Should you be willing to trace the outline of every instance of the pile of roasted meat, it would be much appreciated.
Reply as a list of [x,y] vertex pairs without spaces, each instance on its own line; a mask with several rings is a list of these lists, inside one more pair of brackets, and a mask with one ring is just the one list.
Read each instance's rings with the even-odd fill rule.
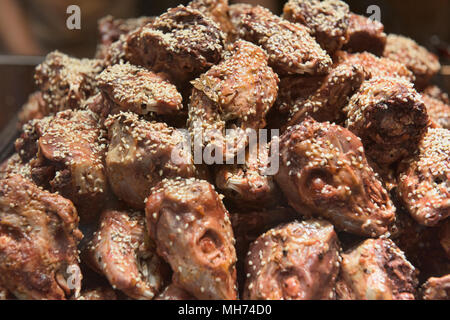
[[[100,41],[95,59],[79,59],[52,51],[34,72],[38,89],[20,112],[20,136],[15,143],[16,153],[0,166],[0,299],[448,299],[450,294],[450,111],[448,95],[429,82],[440,69],[438,58],[414,41],[400,35],[385,35],[382,23],[350,12],[346,3],[336,0],[288,0],[280,17],[262,7],[243,4],[228,5],[227,0],[194,0],[188,5],[170,9],[160,16],[125,20],[107,16],[99,22]],[[192,148],[185,148],[195,140],[218,161],[196,161]],[[277,128],[267,141],[253,145],[247,131]],[[266,170],[275,155],[279,167],[272,174]]]

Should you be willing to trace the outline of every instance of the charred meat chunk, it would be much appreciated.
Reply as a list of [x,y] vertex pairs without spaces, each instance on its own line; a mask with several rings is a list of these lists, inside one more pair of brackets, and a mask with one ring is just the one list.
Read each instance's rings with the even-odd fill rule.
[[342,63],[344,62],[350,65],[363,67],[366,74],[366,79],[377,78],[384,78],[388,77],[405,79],[405,81],[414,82],[414,74],[402,63],[383,57],[378,57],[368,52],[350,54],[346,52],[341,51],[336,54],[337,60]]
[[309,33],[309,29],[302,25],[292,23],[273,14],[268,10],[260,6],[241,6],[236,14],[232,14],[232,21],[236,24],[236,28],[239,36],[243,39],[259,45],[267,52],[270,66],[280,75],[295,74],[307,74],[314,75],[327,73],[332,63],[331,59]]
[[325,300],[334,299],[335,295],[334,287],[339,270],[339,244],[337,236],[331,224],[325,221],[317,220],[310,220],[301,222],[294,222],[269,230],[258,238],[251,246],[246,260],[247,278],[245,285],[243,299],[260,300]]
[[[216,173],[216,185],[224,194],[229,199],[238,206],[245,207],[261,208],[261,206],[268,207],[272,207],[279,204],[280,196],[280,192],[274,180],[272,170],[276,169],[274,164],[270,164],[270,144],[259,144],[255,143],[249,146],[244,164],[229,165],[220,167]],[[277,151],[272,150],[273,153]],[[275,154],[274,157],[279,156]]]
[[342,255],[341,268],[338,283],[336,288],[338,299],[345,300],[411,300],[415,299],[416,291],[418,285],[417,274],[418,272],[410,262],[406,260],[405,254],[400,250],[392,240],[386,239],[368,239],[355,248],[352,249]]
[[[77,245],[83,235],[78,228],[78,217],[77,212],[72,202],[56,194],[50,193],[39,188],[30,181],[16,175],[0,181],[0,283],[15,296],[20,299],[64,299],[79,293],[82,275],[78,266],[78,256]],[[72,275],[75,279],[72,284]]]
[[[193,137],[201,137],[201,141],[204,147],[212,148],[218,151],[225,159],[232,158],[248,144],[246,130],[263,128],[266,124],[265,116],[275,101],[277,96],[278,77],[267,64],[267,56],[261,48],[248,42],[240,40],[235,43],[229,57],[192,82],[194,87],[190,100],[189,111],[188,127]],[[226,134],[226,129],[232,129]]]
[[319,123],[308,117],[305,121],[289,130],[281,136],[280,145],[280,169],[275,178],[291,206],[301,215],[312,216],[318,216],[328,219],[340,230],[364,236],[380,236],[386,232],[395,219],[395,210],[387,192],[368,164],[361,141],[349,131],[339,126],[328,123]]
[[135,30],[155,20],[153,17],[144,17],[124,19],[116,18],[110,15],[101,18],[98,22],[98,27],[99,41],[96,54],[96,58],[104,59],[109,49],[113,44],[119,40],[122,35],[126,35]]
[[196,9],[200,11],[207,16],[209,16],[213,21],[217,23],[221,30],[228,35],[232,34],[234,29],[233,25],[230,20],[228,0],[194,0],[189,3],[189,7]]
[[157,253],[171,265],[173,272],[173,282],[198,299],[236,299],[237,290],[236,283],[236,258],[233,232],[228,212],[222,202],[221,198],[212,185],[203,180],[179,178],[175,179],[164,179],[152,192],[146,203],[146,215],[150,238],[156,243]]
[[0,164],[0,179],[4,179],[12,175],[19,175],[29,180],[32,180],[31,173],[31,165],[27,162],[23,162],[20,157],[16,152],[9,158]]
[[170,79],[178,85],[182,86],[219,62],[224,46],[224,35],[215,22],[197,10],[189,7],[178,6],[157,17],[154,22],[146,25],[132,33],[128,37],[125,49],[127,58],[131,63],[144,66],[157,73],[164,72],[170,75]]
[[53,192],[58,192],[63,196],[73,201],[77,208],[82,218],[94,218],[90,215],[97,213],[92,208],[102,206],[107,196],[108,188],[104,165],[104,159],[106,148],[106,137],[98,122],[96,115],[86,110],[68,110],[59,112],[54,116],[50,116],[35,122],[34,126],[37,136],[38,151],[34,159],[30,162],[32,178],[39,185],[49,189]]
[[310,116],[316,120],[322,122],[327,121],[341,123],[345,120],[345,115],[343,108],[347,105],[350,98],[359,88],[365,79],[365,74],[362,66],[355,66],[344,62],[333,67],[328,75],[320,79],[316,77],[312,79],[308,77],[284,78],[280,87],[280,98],[277,103],[290,106],[289,111],[289,118],[287,122],[287,126],[298,124],[307,117]]
[[349,26],[347,31],[348,35],[348,42],[344,45],[343,50],[350,52],[369,52],[374,54],[377,56],[382,56],[386,45],[387,36],[384,32],[384,27],[382,23],[376,20],[364,16],[350,13]]
[[151,188],[157,184],[165,177],[194,177],[197,173],[189,147],[189,141],[180,131],[168,126],[164,123],[142,120],[136,114],[128,113],[121,113],[108,118],[106,122],[110,141],[106,158],[106,171],[112,190],[117,197],[136,209],[144,209],[145,205],[144,201],[149,196]]
[[99,273],[104,274],[113,288],[120,290],[129,296],[135,299],[143,299],[147,300],[152,299],[162,290],[169,274],[168,266],[156,255],[155,250],[148,238],[146,231],[144,214],[137,212],[131,212],[111,210],[107,210],[102,213],[99,230],[95,233],[88,250],[89,262]]
[[130,111],[139,114],[144,115],[152,112],[158,114],[176,114],[183,108],[182,97],[174,85],[165,80],[163,76],[154,73],[144,68],[134,66],[128,63],[123,64],[118,64],[111,66],[106,69],[97,77],[98,85],[104,95],[113,103],[114,107],[122,111]]
[[115,292],[112,288],[108,287],[98,287],[93,289],[82,291],[80,295],[76,300],[117,300],[117,296]]
[[102,71],[102,65],[100,60],[80,59],[68,56],[57,51],[55,51],[48,54],[45,60],[36,68],[35,77],[36,83],[42,93],[42,98],[49,108],[50,112],[55,113],[62,110],[79,108],[80,103],[96,93],[95,77]]
[[283,17],[288,20],[295,23],[299,23],[308,27],[312,32],[312,34],[320,45],[331,54],[340,49],[348,39],[347,30],[349,26],[350,16],[349,6],[345,2],[337,0],[289,0],[285,5],[283,11]]
[[447,219],[450,215],[450,131],[445,129],[429,129],[427,133],[419,145],[418,154],[402,165],[404,169],[399,178],[398,193],[404,204],[413,218],[419,223],[426,226],[435,226],[441,221]]
[[419,143],[426,132],[429,121],[425,106],[420,96],[410,83],[400,79],[392,78],[373,78],[363,83],[358,93],[353,96],[345,110],[348,116],[346,123],[348,129],[361,138],[368,156],[381,167],[390,165],[410,156],[417,148]]
[[419,90],[424,89],[429,83],[432,77],[440,70],[441,66],[437,57],[425,48],[417,44],[414,40],[400,35],[390,34],[387,38],[387,42],[383,56],[402,63],[406,65],[415,75],[415,87]]

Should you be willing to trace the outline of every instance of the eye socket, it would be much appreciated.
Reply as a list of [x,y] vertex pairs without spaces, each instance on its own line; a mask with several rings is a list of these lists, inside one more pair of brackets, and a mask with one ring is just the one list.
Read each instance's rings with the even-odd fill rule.
[[315,169],[310,172],[307,180],[306,181],[308,188],[312,191],[320,191],[327,185],[331,185],[332,183],[332,177],[330,173],[326,171],[319,169]]
[[199,242],[199,246],[202,252],[206,254],[212,253],[222,246],[222,243],[221,238],[217,233],[217,232],[211,229],[208,229],[200,239]]
[[434,178],[434,183],[438,184],[438,185],[443,183],[447,181],[446,177],[442,176],[438,176]]

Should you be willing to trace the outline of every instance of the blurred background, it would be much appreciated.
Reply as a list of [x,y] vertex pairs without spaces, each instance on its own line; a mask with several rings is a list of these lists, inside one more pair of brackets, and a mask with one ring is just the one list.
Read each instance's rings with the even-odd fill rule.
[[[94,57],[97,39],[97,20],[109,14],[118,18],[159,15],[170,8],[190,1],[164,0],[5,0],[0,0],[0,115],[0,132],[8,125],[13,129],[12,118],[34,88],[33,74],[35,65],[39,63],[47,53],[56,49],[78,57]],[[397,33],[409,36],[439,56],[442,64],[447,66],[443,72],[448,73],[450,42],[450,0],[346,0],[352,11],[359,14],[368,15],[367,8],[371,5],[378,5],[381,9],[381,19],[387,33]],[[69,30],[66,26],[66,21],[69,15],[66,11],[69,5],[78,5],[81,10],[81,30]],[[270,9],[275,13],[280,14],[285,0],[230,0],[230,3],[243,2],[262,5]],[[449,93],[450,85],[450,75],[445,76],[441,74],[434,81]]]

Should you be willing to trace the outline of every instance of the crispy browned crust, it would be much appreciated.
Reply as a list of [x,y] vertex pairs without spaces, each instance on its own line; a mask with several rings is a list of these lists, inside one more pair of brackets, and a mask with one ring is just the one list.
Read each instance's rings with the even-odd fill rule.
[[348,42],[343,46],[343,50],[354,53],[355,52],[369,52],[381,57],[385,48],[387,36],[384,32],[384,27],[382,23],[364,16],[350,13],[349,26],[347,31],[348,35]]
[[173,283],[169,285],[168,285],[161,294],[156,297],[155,300],[196,300],[195,297],[194,297],[179,286]]
[[151,196],[147,199],[146,210],[147,225],[149,229],[149,236],[155,241],[158,254],[162,257],[171,265],[173,272],[173,282],[194,296],[198,299],[236,299],[237,292],[236,281],[236,258],[233,232],[228,213],[222,202],[221,197],[215,191],[213,186],[207,182],[202,180],[177,178],[171,180],[165,179],[152,191]]
[[98,20],[98,26],[99,42],[97,48],[96,54],[96,58],[101,59],[105,58],[110,47],[114,43],[119,40],[122,35],[126,35],[136,29],[154,21],[155,17],[145,17],[122,19],[108,15]]
[[79,59],[68,56],[58,51],[55,51],[48,54],[45,60],[36,68],[35,77],[36,83],[42,93],[42,97],[50,112],[55,113],[62,110],[71,109],[77,109],[83,100],[85,100],[96,93],[95,79],[96,75],[102,71],[102,64],[101,60]]
[[181,94],[177,91],[176,87],[167,81],[162,75],[156,74],[144,68],[134,66],[128,63],[123,64],[117,64],[109,67],[96,77],[99,87],[105,96],[110,100],[114,107],[122,111],[131,111],[138,114],[144,115],[152,112],[158,114],[178,114],[183,107]]
[[164,178],[177,177],[193,177],[199,174],[194,164],[194,159],[188,147],[189,140],[180,132],[164,123],[142,120],[135,113],[121,113],[108,118],[106,122],[110,141],[106,158],[106,171],[112,190],[117,197],[136,209],[144,209],[145,205],[144,201],[150,194],[150,190]]
[[72,202],[58,195],[50,193],[39,188],[30,181],[16,175],[0,181],[0,283],[19,299],[64,299],[72,294],[79,293],[80,288],[75,286],[69,287],[71,273],[69,267],[79,270],[77,245],[83,236],[78,227],[78,217],[77,212]]
[[441,221],[447,219],[450,215],[450,189],[449,185],[450,177],[450,157],[449,153],[450,137],[450,131],[445,129],[429,129],[419,146],[417,155],[408,161],[402,164],[400,169],[402,172],[399,177],[398,193],[406,207],[412,216],[417,222],[426,226],[435,226]]
[[430,52],[425,48],[419,45],[412,39],[403,36],[392,34],[388,34],[387,41],[383,56],[402,63],[406,65],[415,75],[415,87],[420,90],[426,87],[429,83],[432,77],[440,70],[441,66],[437,57],[437,56]]
[[340,49],[347,41],[348,37],[347,30],[349,26],[350,16],[349,6],[345,2],[337,0],[289,0],[285,5],[283,11],[283,17],[292,22],[299,23],[306,26],[310,29],[312,34],[320,45],[331,54]]
[[422,300],[450,300],[450,274],[439,278],[433,277],[427,280],[427,282],[423,285],[421,289],[422,295]]
[[231,215],[233,230],[236,240],[235,246],[237,258],[237,274],[240,294],[242,294],[246,278],[245,267],[245,260],[251,243],[255,241],[258,237],[272,228],[274,228],[284,223],[292,222],[299,217],[291,207],[278,207],[270,209],[261,209],[257,211],[250,211],[242,210]]
[[[228,57],[192,82],[194,88],[190,99],[188,127],[193,137],[201,136],[203,145],[213,147],[223,154],[225,159],[232,158],[248,144],[245,129],[259,129],[265,126],[265,116],[276,100],[277,92],[278,77],[267,64],[267,56],[261,48],[246,41],[239,40],[235,43]],[[233,134],[225,135],[227,129],[237,129]]]
[[53,192],[58,192],[65,197],[73,201],[82,217],[89,220],[93,218],[97,213],[94,208],[100,208],[106,199],[108,192],[108,183],[106,177],[104,165],[104,157],[106,149],[106,135],[101,128],[95,114],[87,110],[67,110],[31,123],[35,127],[31,129],[29,134],[22,135],[22,143],[18,144],[20,155],[24,149],[19,146],[33,145],[38,147],[31,162],[31,174],[34,181],[39,185],[49,189]]
[[331,221],[337,229],[364,236],[379,236],[387,232],[395,217],[395,208],[389,198],[388,194],[368,164],[360,139],[346,129],[329,123],[318,123],[309,117],[300,124],[291,128],[281,136],[280,145],[280,169],[275,178],[291,206],[301,215],[322,217]]
[[351,99],[348,105],[344,110],[347,114],[346,127],[361,138],[368,156],[381,167],[385,167],[397,163],[401,160],[410,156],[414,153],[426,131],[429,121],[425,106],[420,96],[410,83],[398,78],[373,78],[363,83],[359,91]]
[[4,179],[13,175],[19,175],[29,180],[32,180],[31,173],[31,165],[27,162],[23,162],[17,152],[10,157],[2,163],[0,165],[0,179]]
[[356,53],[352,54],[342,51],[336,52],[336,59],[342,63],[343,61],[350,65],[363,67],[366,74],[366,79],[377,78],[384,78],[388,77],[405,79],[405,81],[414,82],[415,78],[413,73],[402,63],[385,57],[378,57],[368,52]]
[[194,0],[189,3],[189,7],[191,7],[200,11],[207,16],[209,16],[213,21],[217,23],[221,30],[229,37],[227,37],[229,40],[234,31],[234,27],[230,20],[228,0]]
[[330,121],[331,122],[342,123],[345,119],[345,114],[343,108],[347,105],[350,98],[359,88],[365,79],[366,75],[362,66],[350,64],[346,62],[336,64],[331,70],[329,74],[321,78],[317,77],[292,77],[283,79],[280,85],[280,97],[277,101],[283,111],[284,106],[289,106],[289,118],[285,127],[294,125],[299,123],[309,116],[320,122]]
[[328,222],[317,220],[310,220],[302,222],[295,222],[272,229],[260,236],[250,247],[246,262],[247,279],[245,285],[243,299],[260,300],[303,300],[334,299],[335,295],[334,288],[339,269],[339,245],[337,237],[332,225]]
[[314,75],[327,73],[332,63],[331,59],[309,33],[309,29],[302,25],[292,23],[273,14],[268,10],[260,6],[241,6],[237,8],[237,12],[231,12],[233,22],[238,30],[238,34],[241,38],[259,45],[267,52],[270,66],[279,74],[307,74]]
[[190,7],[179,6],[170,10],[155,19],[155,21],[142,27],[128,36],[125,50],[127,59],[134,64],[141,65],[157,73],[164,72],[168,74],[173,82],[181,86],[186,85],[188,81],[193,79],[220,61],[224,45],[224,35],[215,22],[197,10]]
[[368,239],[355,248],[350,250],[342,255],[341,268],[338,283],[336,288],[338,299],[343,300],[411,300],[415,299],[416,291],[418,284],[417,276],[418,272],[411,263],[407,261],[405,255],[396,245],[392,240],[386,239]]
[[88,252],[89,262],[95,269],[106,277],[113,288],[120,290],[129,296],[135,299],[153,299],[164,287],[170,274],[168,266],[156,254],[156,250],[147,237],[144,214],[137,212],[130,212],[111,210],[107,210],[102,213],[100,221],[100,226],[89,245]]
[[241,165],[240,164],[224,166],[219,167],[216,171],[215,184],[221,190],[228,200],[231,200],[237,207],[258,208],[268,208],[279,205],[281,193],[274,180],[273,175],[268,173],[269,167],[270,143],[265,145],[256,145],[249,146],[246,155],[245,163]]
[[443,102],[426,94],[422,94],[422,99],[426,107],[428,115],[433,123],[434,127],[439,128],[437,127],[448,129],[450,129],[450,105]]

